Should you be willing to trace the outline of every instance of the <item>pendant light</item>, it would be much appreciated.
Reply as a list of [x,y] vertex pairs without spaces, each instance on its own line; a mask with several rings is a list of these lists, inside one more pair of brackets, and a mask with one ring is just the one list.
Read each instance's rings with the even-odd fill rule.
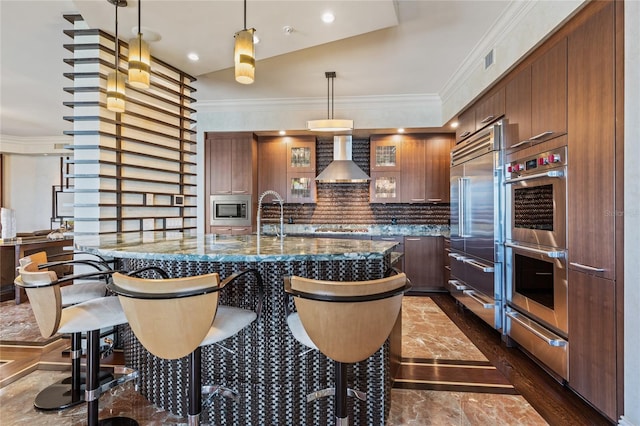
[[125,76],[119,72],[119,51],[118,28],[118,7],[126,7],[128,1],[124,0],[106,0],[115,6],[115,38],[114,61],[114,70],[108,74],[107,83],[107,106],[108,110],[118,113],[121,113],[125,111]]
[[244,84],[250,84],[254,82],[255,68],[255,56],[254,37],[255,29],[253,28],[247,29],[246,20],[246,0],[244,0],[244,29],[235,33],[235,47],[234,52],[235,78],[237,82]]
[[151,65],[149,44],[143,38],[141,27],[141,4],[142,0],[138,0],[138,32],[137,36],[129,41],[128,76],[129,84],[137,88],[146,89],[150,87],[150,69]]
[[313,120],[307,121],[307,129],[311,131],[322,132],[334,132],[349,131],[353,130],[353,120],[341,119],[334,119],[333,115],[334,113],[334,80],[336,76],[336,72],[324,72],[327,79],[327,119]]

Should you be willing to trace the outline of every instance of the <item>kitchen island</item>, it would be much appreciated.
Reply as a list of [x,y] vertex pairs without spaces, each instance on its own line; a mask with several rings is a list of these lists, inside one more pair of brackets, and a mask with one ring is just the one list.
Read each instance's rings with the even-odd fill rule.
[[[222,279],[235,272],[249,268],[257,268],[264,282],[265,296],[261,317],[244,331],[218,345],[204,346],[202,354],[203,384],[221,385],[238,391],[240,402],[214,396],[211,405],[203,407],[203,422],[221,425],[257,424],[302,425],[330,424],[333,419],[333,397],[307,403],[306,394],[333,386],[333,363],[320,353],[302,346],[290,334],[286,321],[286,309],[294,309],[293,302],[286,297],[283,288],[283,276],[295,275],[319,279],[360,281],[382,277],[390,265],[394,242],[300,237],[201,235],[164,232],[116,234],[76,238],[76,248],[116,259],[116,268],[131,270],[146,266],[159,266],[175,277],[218,272]],[[349,368],[349,386],[367,393],[367,402],[349,400],[349,411],[355,425],[384,424],[389,411],[391,386],[400,355],[401,323],[399,317],[394,331],[383,347],[368,359]],[[171,361],[156,358],[145,350],[128,328],[122,330],[126,364],[141,373],[141,393],[153,403],[178,415],[186,416],[186,398],[181,391],[186,388],[187,358]],[[224,289],[219,303],[251,309],[256,307],[257,291],[255,280],[248,278]]]

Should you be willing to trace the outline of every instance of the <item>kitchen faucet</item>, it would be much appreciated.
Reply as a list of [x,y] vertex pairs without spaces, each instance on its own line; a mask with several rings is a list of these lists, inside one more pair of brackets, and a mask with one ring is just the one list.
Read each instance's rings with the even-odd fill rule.
[[258,239],[260,238],[261,224],[261,220],[262,202],[263,198],[267,195],[273,195],[279,201],[280,205],[280,237],[283,238],[284,236],[283,206],[284,200],[276,191],[272,190],[265,190],[260,196],[258,200],[257,221],[257,235]]

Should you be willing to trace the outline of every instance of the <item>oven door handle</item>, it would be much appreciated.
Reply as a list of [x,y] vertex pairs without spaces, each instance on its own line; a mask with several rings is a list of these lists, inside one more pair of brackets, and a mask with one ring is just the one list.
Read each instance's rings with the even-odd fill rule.
[[551,333],[544,333],[531,326],[524,321],[519,318],[519,314],[507,311],[506,315],[521,326],[545,342],[550,346],[557,347],[563,347],[567,345],[567,341]]
[[510,184],[523,181],[542,178],[547,177],[555,178],[559,178],[564,176],[564,172],[559,170],[555,170],[553,171],[549,171],[541,173],[533,174],[516,178],[510,179],[505,179],[505,184]]
[[468,264],[481,271],[485,273],[493,273],[494,271],[494,267],[487,265],[483,264],[472,259],[466,258],[464,260],[463,258],[464,263]]
[[476,291],[472,290],[465,290],[464,289],[463,294],[469,297],[476,302],[481,305],[485,309],[491,309],[495,308],[495,303],[489,302],[485,300],[484,300],[478,296]]
[[560,251],[552,250],[550,251],[538,249],[517,244],[509,243],[505,243],[505,247],[513,248],[514,249],[518,249],[529,252],[542,255],[551,258],[565,258],[565,251]]

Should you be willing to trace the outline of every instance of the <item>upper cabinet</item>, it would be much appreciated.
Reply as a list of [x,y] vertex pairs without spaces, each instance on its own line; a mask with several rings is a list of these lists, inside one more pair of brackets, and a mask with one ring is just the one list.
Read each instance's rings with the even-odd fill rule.
[[485,127],[505,114],[505,90],[503,86],[497,88],[484,96],[474,104],[458,116],[458,126],[456,130],[456,141],[459,142],[470,136],[477,131]]
[[[261,137],[258,148],[260,161],[258,173],[259,177],[259,190],[260,194],[269,189],[274,190],[284,197],[286,203],[316,203],[316,197],[316,144],[314,136],[287,136],[283,137]],[[275,200],[274,196],[266,195],[262,202],[270,202]]]
[[512,149],[523,148],[532,144],[548,140],[567,133],[567,37],[558,42],[515,76],[506,84],[505,101],[505,109],[508,122],[505,143],[505,148]]
[[221,134],[207,134],[205,146],[205,156],[208,166],[208,194],[253,194],[257,188],[257,143],[253,133]]
[[449,202],[449,164],[450,150],[454,142],[454,136],[446,134],[423,134],[419,135],[401,135],[371,136],[371,166],[370,203],[422,203]]
[[475,129],[476,131],[481,129],[493,122],[505,114],[505,89],[502,87],[493,92],[485,96],[476,103],[475,112]]
[[377,171],[400,171],[401,151],[400,143],[401,141],[401,136],[397,135],[389,136],[383,136],[373,135],[370,140],[370,168],[372,172]]

